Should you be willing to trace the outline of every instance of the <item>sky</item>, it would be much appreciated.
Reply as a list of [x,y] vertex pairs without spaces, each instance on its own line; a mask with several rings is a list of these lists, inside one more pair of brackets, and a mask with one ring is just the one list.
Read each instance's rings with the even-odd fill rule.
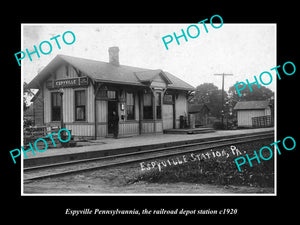
[[[228,73],[234,75],[225,77],[225,91],[237,81],[254,81],[253,76],[258,76],[264,71],[269,71],[276,78],[275,71],[269,70],[276,66],[276,24],[231,24],[225,23],[218,29],[213,28],[209,23],[205,23],[209,33],[206,33],[202,24],[198,24],[200,35],[193,39],[187,36],[187,43],[183,38],[179,38],[180,46],[176,42],[173,32],[180,36],[182,28],[187,33],[187,27],[192,24],[22,24],[22,37],[21,50],[34,51],[34,44],[37,48],[42,41],[49,41],[52,45],[52,52],[47,55],[40,54],[40,59],[36,54],[32,54],[32,62],[27,56],[22,61],[22,80],[28,83],[37,75],[39,71],[51,61],[57,54],[61,54],[108,62],[108,48],[112,46],[118,46],[120,50],[119,55],[120,64],[150,69],[161,69],[174,75],[195,87],[204,83],[212,83],[222,89],[222,77],[213,74]],[[62,39],[62,35],[67,31],[71,31],[75,34],[76,40],[72,45],[66,45]],[[168,45],[170,49],[166,50],[162,38],[167,35],[173,35],[173,42]],[[57,48],[55,41],[49,39],[57,35],[61,35],[58,39],[61,49]],[[275,78],[272,83],[266,86],[275,92]],[[190,29],[191,35],[195,35],[195,29]],[[72,40],[71,36],[65,35],[66,39]],[[47,46],[43,44],[45,53]],[[215,27],[221,24],[214,23]]]

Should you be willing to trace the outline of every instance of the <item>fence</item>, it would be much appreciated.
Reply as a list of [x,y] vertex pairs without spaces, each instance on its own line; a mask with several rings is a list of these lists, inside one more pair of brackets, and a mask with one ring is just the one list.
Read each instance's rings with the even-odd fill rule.
[[252,127],[256,128],[269,127],[274,125],[274,123],[273,119],[271,115],[266,115],[268,116],[252,117]]
[[[54,132],[57,133],[60,129],[60,127],[56,126],[37,126],[35,127],[28,127],[24,128],[24,137],[23,141],[24,141],[23,145],[27,147],[29,143],[33,143],[36,140],[40,138],[46,139],[44,137]],[[71,140],[75,139],[74,138],[73,134],[71,137]],[[51,144],[51,140],[49,136],[47,139],[47,140],[49,139]],[[71,130],[69,130],[70,132],[71,134]]]

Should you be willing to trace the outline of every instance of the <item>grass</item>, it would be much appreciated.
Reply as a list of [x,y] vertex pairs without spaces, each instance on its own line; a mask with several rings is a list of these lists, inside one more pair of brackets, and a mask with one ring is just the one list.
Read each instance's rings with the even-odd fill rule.
[[[238,169],[234,160],[236,158],[248,154],[250,158],[255,155],[253,153],[254,149],[258,153],[260,148],[264,146],[268,146],[274,141],[271,139],[235,145],[239,149],[242,154],[238,156],[232,153],[229,146],[222,148],[215,148],[208,152],[225,151],[232,154],[227,154],[227,156],[204,158],[197,160],[192,160],[190,159],[186,162],[179,165],[171,165],[161,168],[161,172],[157,167],[153,169],[144,171],[128,181],[128,183],[133,183],[141,181],[145,181],[151,183],[174,183],[181,182],[206,184],[223,185],[240,185],[254,187],[274,187],[274,157],[267,161],[261,159],[259,164],[256,159],[252,160],[253,167],[251,167],[248,162],[241,166],[241,173]],[[269,153],[263,152],[263,156],[268,159]],[[162,161],[167,159],[159,159],[158,162]],[[176,157],[168,159],[170,160],[174,159]]]

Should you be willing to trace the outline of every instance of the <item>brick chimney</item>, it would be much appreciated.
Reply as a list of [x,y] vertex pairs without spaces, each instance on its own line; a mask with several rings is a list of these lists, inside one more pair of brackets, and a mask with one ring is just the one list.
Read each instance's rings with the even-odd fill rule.
[[119,48],[117,47],[111,47],[108,49],[109,55],[109,63],[113,64],[113,65],[117,66],[121,65],[119,63]]

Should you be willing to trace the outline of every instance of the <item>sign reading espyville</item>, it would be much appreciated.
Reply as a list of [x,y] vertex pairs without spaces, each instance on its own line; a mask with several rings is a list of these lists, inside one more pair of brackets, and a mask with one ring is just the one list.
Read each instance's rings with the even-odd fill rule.
[[89,85],[89,81],[88,77],[80,77],[78,78],[74,78],[66,79],[56,80],[52,81],[52,80],[47,82],[47,88],[50,89],[68,88],[78,87],[87,86]]

